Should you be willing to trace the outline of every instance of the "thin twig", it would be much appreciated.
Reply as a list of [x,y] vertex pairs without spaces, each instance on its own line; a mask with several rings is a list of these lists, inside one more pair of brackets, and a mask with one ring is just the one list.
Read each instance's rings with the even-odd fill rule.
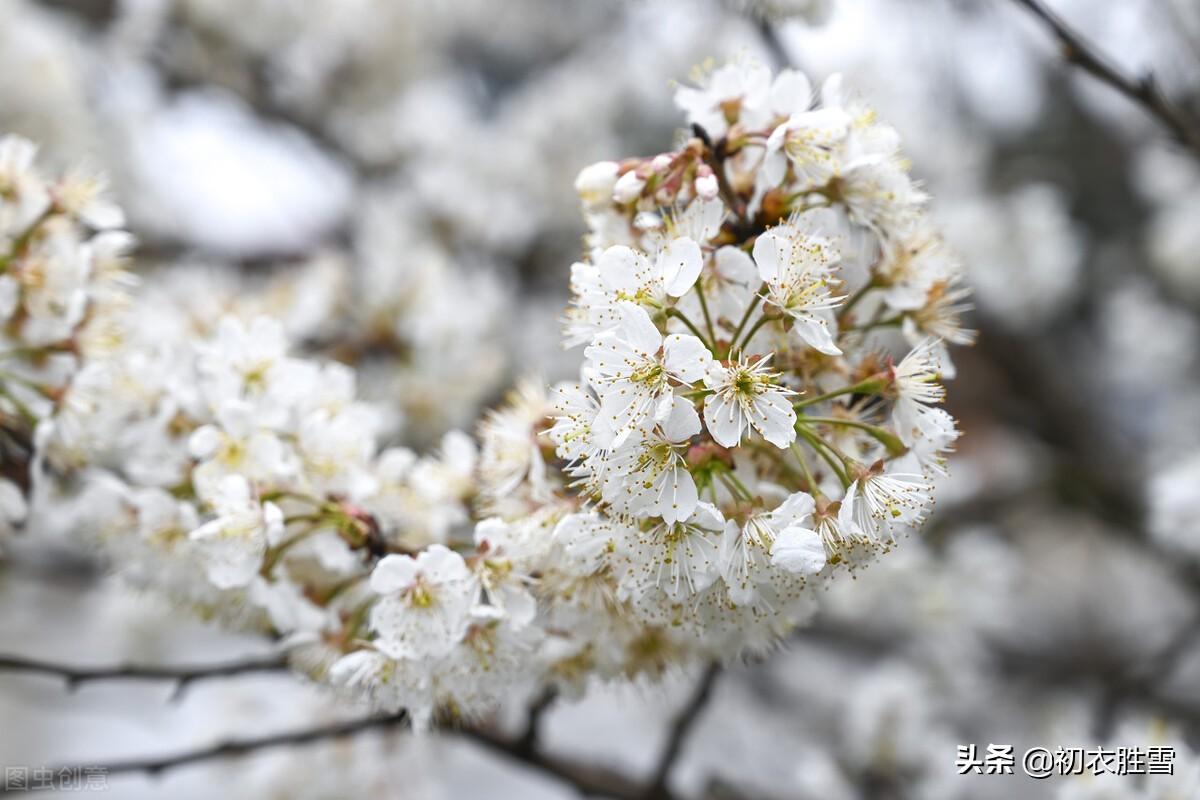
[[[108,776],[139,773],[154,777],[170,770],[189,765],[245,755],[269,749],[291,746],[298,746],[342,738],[372,729],[391,727],[407,721],[407,714],[403,711],[395,714],[324,725],[296,731],[259,737],[226,741],[207,747],[177,753],[173,755],[111,762],[106,764],[89,764],[86,769]],[[53,775],[79,775],[85,768],[76,764],[53,768]],[[53,787],[40,785],[32,789],[0,787],[0,793],[31,791]]]
[[0,672],[15,672],[42,675],[62,679],[70,691],[85,683],[105,681],[166,681],[176,683],[175,697],[180,696],[185,688],[194,682],[254,673],[280,672],[287,669],[286,659],[280,656],[256,658],[209,665],[88,667],[77,667],[33,659],[0,655]]
[[1012,0],[1026,8],[1045,25],[1056,38],[1061,46],[1064,59],[1127,97],[1164,125],[1178,142],[1200,157],[1200,132],[1162,93],[1152,73],[1148,73],[1136,80],[1122,74],[1109,57],[1091,47],[1064,20],[1038,0]]
[[720,671],[720,666],[715,662],[707,666],[692,696],[672,725],[647,791],[645,797],[659,799],[670,796],[667,783],[672,770],[678,760],[687,737],[710,699],[713,686]]

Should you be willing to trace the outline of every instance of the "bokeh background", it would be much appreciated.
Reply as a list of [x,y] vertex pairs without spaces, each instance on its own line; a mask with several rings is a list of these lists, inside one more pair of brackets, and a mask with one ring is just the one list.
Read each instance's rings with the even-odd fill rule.
[[[684,752],[673,784],[692,798],[1200,798],[1200,437],[1200,164],[1136,105],[1064,63],[1047,30],[1013,0],[625,0],[0,0],[0,129],[37,139],[49,164],[87,163],[106,172],[141,244],[137,264],[145,295],[202,324],[224,310],[277,314],[308,350],[357,365],[368,396],[394,409],[396,437],[420,448],[473,421],[521,375],[571,376],[579,353],[559,350],[558,321],[583,229],[572,182],[587,163],[668,149],[683,119],[670,102],[674,84],[708,59],[750,58],[802,68],[816,81],[839,71],[897,128],[948,239],[963,255],[975,293],[978,345],[958,352],[949,402],[965,433],[928,530],[822,596],[822,613],[777,652],[723,673]],[[347,714],[331,697],[284,676],[253,676],[196,685],[174,700],[169,685],[94,684],[71,693],[49,678],[0,674],[0,765],[101,763],[304,726]],[[569,788],[454,738],[392,732],[176,770],[158,778],[112,777],[109,796],[137,798],[567,798]],[[266,651],[266,643],[223,633],[110,580],[85,556],[28,530],[0,563],[0,652],[82,664],[197,662]],[[1192,0],[1055,0],[1051,5],[1130,77],[1147,75],[1200,126],[1200,6]],[[594,687],[584,698],[557,700],[545,719],[548,750],[644,776],[696,676],[676,675],[657,685]],[[1175,746],[1176,776],[1086,778],[955,775],[957,744],[1033,746]],[[470,296],[472,314],[456,313],[454,296]]]

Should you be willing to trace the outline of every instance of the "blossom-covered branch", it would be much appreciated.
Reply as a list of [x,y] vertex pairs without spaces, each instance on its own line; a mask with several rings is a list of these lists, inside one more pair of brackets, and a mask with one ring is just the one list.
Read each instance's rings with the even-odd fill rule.
[[[529,379],[479,424],[477,440],[456,432],[425,457],[386,443],[388,409],[359,398],[354,368],[297,355],[283,324],[266,316],[227,316],[200,330],[140,312],[137,299],[94,281],[112,270],[82,270],[62,333],[32,346],[79,351],[51,390],[41,383],[46,357],[25,353],[43,308],[47,269],[75,276],[61,248],[45,251],[48,219],[74,234],[69,252],[88,259],[100,248],[78,244],[92,216],[35,199],[30,213],[13,200],[12,240],[0,280],[14,287],[13,352],[30,373],[0,371],[0,408],[19,415],[34,438],[32,507],[67,518],[83,546],[99,548],[118,572],[225,623],[279,635],[296,670],[431,727],[445,708],[474,720],[510,693],[579,692],[589,679],[655,678],[668,669],[721,662],[768,647],[812,615],[818,588],[889,553],[897,537],[922,525],[959,431],[942,404],[951,344],[969,344],[960,266],[925,214],[926,195],[909,177],[897,134],[834,76],[817,89],[803,74],[746,61],[719,67],[675,95],[693,135],[669,152],[589,165],[576,180],[589,230],[583,259],[571,267],[572,301],[564,320],[564,344],[584,347],[578,380],[551,387]],[[9,142],[23,156],[9,167],[13,186],[41,186],[28,145]],[[655,782],[662,787],[692,717],[685,716]],[[78,328],[105,347],[80,348]],[[27,493],[10,486],[14,508]]]

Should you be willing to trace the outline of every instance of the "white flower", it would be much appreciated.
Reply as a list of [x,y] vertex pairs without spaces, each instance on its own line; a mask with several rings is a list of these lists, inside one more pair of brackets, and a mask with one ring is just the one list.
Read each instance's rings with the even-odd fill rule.
[[62,179],[53,189],[56,207],[62,211],[78,218],[87,225],[96,230],[107,230],[119,228],[125,224],[124,214],[120,207],[108,196],[107,178],[102,174],[77,170]]
[[790,160],[796,180],[795,191],[825,185],[837,174],[843,153],[842,148],[850,129],[851,120],[844,110],[837,108],[823,108],[794,114],[783,124],[775,128],[767,140],[767,154],[762,171],[769,186],[778,185],[783,179],[787,164]]
[[932,499],[931,488],[926,479],[920,475],[900,473],[884,473],[873,471],[853,481],[841,502],[838,519],[842,534],[868,543],[894,539],[895,528],[919,524]]
[[873,228],[885,235],[911,228],[927,196],[914,186],[907,173],[893,158],[882,155],[868,155],[846,164],[840,176],[841,197],[853,222]]
[[614,301],[623,300],[641,304],[660,305],[666,295],[678,297],[686,293],[694,284],[703,266],[703,259],[699,245],[690,237],[680,237],[668,241],[660,249],[653,264],[641,253],[625,246],[615,246],[606,250],[597,263],[601,280]]
[[[753,514],[740,526],[733,520],[727,522],[720,549],[721,572],[731,599],[739,605],[752,603],[758,597],[757,584],[770,580],[770,572],[766,568],[773,560],[772,552],[778,537],[790,528],[802,536],[816,504],[809,493],[796,492],[787,497],[774,509]],[[814,559],[801,559],[800,567],[812,566]],[[792,536],[785,540],[785,548],[792,543]]]
[[232,399],[223,403],[217,414],[217,424],[200,426],[189,437],[188,448],[192,456],[200,461],[193,471],[192,478],[197,494],[206,501],[219,492],[224,479],[231,475],[240,475],[252,481],[264,483],[279,479],[291,471],[287,449],[276,433],[260,429],[255,407],[240,400]]
[[776,447],[787,448],[796,438],[795,426],[797,417],[790,398],[795,392],[776,383],[779,374],[768,370],[769,356],[756,360],[743,356],[725,365],[714,363],[705,375],[705,384],[713,393],[704,399],[704,418],[706,426],[715,441],[725,447],[737,447],[747,427],[751,427]]
[[676,90],[675,103],[687,113],[688,122],[701,125],[714,141],[724,135],[732,122],[739,121],[751,128],[762,123],[771,87],[772,76],[768,68],[758,63],[745,62],[725,64],[708,75],[699,88],[682,86]]
[[611,202],[614,188],[618,177],[619,166],[616,162],[608,161],[601,161],[584,168],[577,176],[574,186],[582,201],[586,205],[601,205]]
[[614,330],[600,335],[584,352],[593,374],[592,381],[600,397],[601,412],[616,433],[612,446],[619,446],[645,419],[663,420],[670,413],[674,396],[671,379],[689,386],[703,377],[713,357],[700,340],[690,335],[674,334],[663,337],[644,310],[629,303],[620,303],[621,324]]
[[596,455],[602,445],[593,434],[593,427],[599,413],[599,404],[589,389],[578,383],[560,383],[553,388],[553,413],[554,423],[547,434],[556,446],[557,455],[574,466]]
[[478,429],[481,446],[479,473],[483,491],[493,500],[500,500],[513,494],[525,483],[532,497],[544,501],[550,494],[546,465],[541,450],[540,427],[548,412],[548,401],[544,384],[540,379],[527,378],[520,381],[516,389],[509,395],[506,407],[488,413]]
[[318,410],[306,416],[298,427],[296,442],[304,478],[310,490],[317,494],[338,494],[354,499],[361,498],[374,490],[375,483],[370,473],[370,462],[375,452],[377,419],[366,406],[352,405],[336,413]]
[[930,338],[913,348],[892,370],[892,381],[891,390],[896,398],[893,409],[893,421],[897,434],[906,445],[912,445],[916,440],[934,429],[938,424],[936,420],[928,421],[932,410],[928,405],[943,402],[946,390],[938,381],[941,375],[938,340]]
[[637,428],[633,435],[609,455],[604,467],[601,487],[604,499],[623,512],[647,516],[660,516],[669,524],[689,517],[695,508],[698,498],[697,488],[685,460],[688,440],[701,431],[700,420],[691,402],[674,395],[670,413],[658,426]]
[[475,530],[475,542],[481,555],[476,565],[481,591],[485,593],[491,606],[497,610],[516,628],[523,628],[533,622],[537,609],[536,601],[529,589],[534,580],[517,569],[514,560],[522,555],[523,546],[509,524],[498,518],[489,518],[478,523]]
[[795,332],[810,346],[828,355],[838,355],[842,352],[835,344],[826,313],[840,304],[843,298],[833,296],[830,290],[831,270],[840,257],[832,240],[812,232],[814,223],[821,224],[823,217],[810,213],[788,224],[773,228],[757,238],[752,252],[761,277],[767,286],[767,300],[793,319]]
[[234,316],[221,319],[215,339],[202,348],[196,365],[202,377],[201,385],[211,408],[218,409],[231,400],[240,400],[254,405],[255,423],[263,428],[281,428],[287,426],[289,405],[302,396],[309,383],[297,373],[305,368],[287,357],[287,340],[281,324],[276,320],[266,317],[256,317],[248,328]]
[[623,526],[606,516],[594,510],[570,514],[562,518],[554,529],[553,538],[561,547],[567,558],[561,567],[578,576],[592,575],[603,569],[610,555],[616,548],[616,541],[629,533]]
[[811,575],[818,573],[828,562],[823,537],[817,531],[798,525],[792,525],[777,533],[772,549],[771,563],[794,574]]
[[32,142],[17,136],[8,135],[0,139],[0,196],[5,200],[0,205],[0,237],[20,235],[47,209],[50,198],[44,182],[34,169],[34,164],[37,148]]
[[621,322],[620,307],[624,301],[657,311],[665,305],[668,297],[679,297],[687,293],[695,283],[703,267],[702,251],[694,239],[682,236],[660,242],[653,262],[643,253],[623,245],[611,246],[599,256],[594,265],[578,262],[572,266],[571,282],[573,305],[568,317],[566,346],[570,347],[591,340],[597,334],[611,330]]
[[414,558],[406,555],[388,555],[377,564],[370,578],[371,589],[382,596],[371,609],[370,626],[379,635],[374,643],[377,649],[393,658],[410,659],[441,656],[449,652],[465,636],[478,587],[476,580],[459,554],[435,543]]
[[718,508],[708,502],[698,502],[687,518],[659,524],[644,532],[639,532],[636,541],[630,547],[632,590],[640,596],[653,586],[660,589],[671,599],[678,600],[705,591],[719,576],[718,561],[720,537],[726,521]]
[[278,543],[284,532],[284,520],[282,512],[272,502],[261,503],[253,496],[249,482],[243,476],[231,475],[222,480],[212,500],[217,517],[192,532],[189,537],[195,544],[210,581],[220,589],[229,589],[248,585],[258,573],[269,545]]

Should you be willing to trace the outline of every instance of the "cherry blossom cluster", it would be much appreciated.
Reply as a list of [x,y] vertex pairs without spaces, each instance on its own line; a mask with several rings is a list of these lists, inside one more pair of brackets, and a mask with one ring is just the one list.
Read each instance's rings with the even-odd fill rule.
[[951,369],[945,345],[971,341],[960,322],[967,292],[958,284],[959,266],[923,215],[925,196],[909,177],[896,134],[832,78],[816,93],[802,74],[737,62],[721,67],[675,94],[693,134],[676,150],[649,158],[600,163],[583,170],[577,182],[589,224],[589,257],[572,269],[573,301],[564,327],[567,345],[586,344],[580,383],[556,388],[551,439],[583,507],[560,522],[554,535],[574,547],[596,554],[596,570],[607,577],[613,597],[637,618],[728,651],[767,643],[811,611],[811,585],[890,547],[898,534],[920,524],[931,505],[931,477],[944,473],[945,456],[958,436],[954,421],[940,406]]
[[[115,311],[111,349],[57,390],[38,427],[34,502],[99,548],[124,575],[208,617],[280,635],[299,670],[426,723],[437,714],[473,714],[513,691],[580,690],[590,678],[628,679],[770,646],[812,611],[816,586],[889,550],[896,538],[922,522],[958,431],[941,404],[950,367],[945,345],[970,341],[959,320],[965,301],[956,261],[923,216],[924,195],[909,177],[896,134],[832,79],[817,94],[800,73],[736,62],[711,72],[676,96],[691,129],[673,152],[586,167],[576,181],[589,227],[586,258],[571,268],[572,301],[564,320],[564,344],[583,347],[580,382],[549,386],[529,378],[479,424],[478,439],[452,432],[426,457],[390,442],[387,406],[361,401],[353,367],[303,356],[279,320],[229,314],[200,327],[157,294]],[[31,234],[61,218],[76,233],[87,219],[55,200],[17,221],[5,270],[17,276],[51,234]],[[430,283],[421,302],[444,310],[453,302]],[[19,296],[25,309],[48,282],[39,279]],[[116,270],[88,270],[89,281]]]
[[125,270],[125,258],[133,239],[119,228],[124,220],[119,210],[105,199],[102,179],[80,171],[50,182],[34,168],[36,145],[17,136],[0,137],[0,534],[23,520],[26,513],[25,490],[34,437],[44,434],[46,420],[64,405],[64,394],[73,380],[85,380],[91,362],[111,349],[116,335],[112,319],[125,306],[130,279]]

